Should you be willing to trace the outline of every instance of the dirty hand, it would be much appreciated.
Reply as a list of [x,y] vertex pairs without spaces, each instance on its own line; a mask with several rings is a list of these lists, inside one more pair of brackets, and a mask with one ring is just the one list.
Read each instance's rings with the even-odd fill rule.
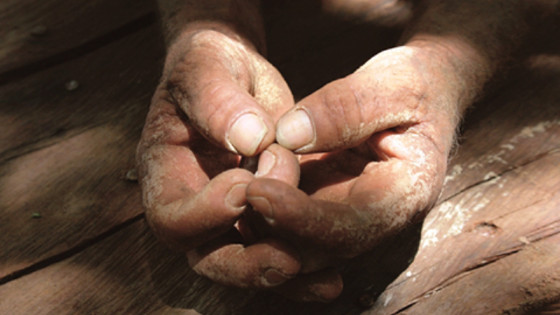
[[[277,125],[276,138],[280,145],[303,155],[300,161],[301,177],[299,189],[274,179],[257,178],[248,185],[247,198],[254,210],[262,216],[263,233],[288,240],[301,254],[303,280],[296,278],[284,284],[285,292],[301,294],[309,300],[333,299],[340,292],[342,284],[340,276],[328,269],[324,269],[369,250],[385,238],[400,231],[412,222],[423,218],[436,200],[441,188],[457,122],[458,84],[452,69],[445,61],[423,47],[411,45],[395,48],[378,54],[354,73],[342,79],[332,82],[301,101],[280,119]],[[321,280],[314,288],[313,277]]]
[[240,245],[235,225],[246,209],[246,187],[254,178],[253,174],[238,167],[241,156],[253,156],[266,150],[277,156],[279,161],[288,165],[271,172],[269,176],[297,186],[297,162],[292,153],[278,146],[269,146],[275,139],[275,121],[293,105],[293,98],[288,87],[279,73],[246,42],[213,30],[203,30],[182,34],[169,49],[161,83],[154,95],[137,153],[142,188],[147,220],[157,236],[167,243],[187,253],[192,269],[220,283],[244,287],[268,287],[283,282],[299,271],[300,263],[294,252],[277,240],[263,239],[248,247]]

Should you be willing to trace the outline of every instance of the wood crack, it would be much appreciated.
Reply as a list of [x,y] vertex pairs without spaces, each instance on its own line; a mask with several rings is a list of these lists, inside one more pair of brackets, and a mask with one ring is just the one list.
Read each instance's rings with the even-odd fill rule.
[[107,230],[89,239],[87,239],[73,247],[69,249],[46,258],[31,265],[11,273],[1,278],[0,279],[0,285],[3,285],[7,283],[18,279],[34,272],[40,270],[67,259],[75,255],[104,240],[125,228],[143,219],[145,215],[142,213],[126,220],[123,222],[114,226]]
[[465,277],[476,270],[480,269],[497,262],[502,259],[521,252],[524,248],[532,243],[534,243],[553,237],[560,234],[560,220],[556,220],[538,230],[532,232],[528,235],[538,235],[529,239],[530,242],[526,244],[522,243],[503,250],[502,252],[488,257],[484,257],[477,262],[471,265],[466,267],[450,277],[439,285],[425,292],[424,294],[413,299],[406,305],[395,312],[391,313],[393,315],[400,314],[413,306],[422,300],[427,298],[453,284]]
[[444,199],[439,200],[434,207],[438,206],[441,204],[446,202],[467,191],[478,186],[492,181],[496,179],[501,177],[506,174],[531,164],[540,160],[551,154],[554,154],[560,152],[560,147],[546,151],[520,164],[514,165],[504,170],[500,173],[495,176],[490,177],[474,183],[467,186],[461,189]]

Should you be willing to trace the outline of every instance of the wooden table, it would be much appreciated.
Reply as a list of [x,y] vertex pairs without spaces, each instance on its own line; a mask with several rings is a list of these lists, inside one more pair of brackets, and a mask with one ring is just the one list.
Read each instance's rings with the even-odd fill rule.
[[[357,314],[369,310],[370,314],[518,314],[530,309],[543,314],[559,313],[560,290],[560,48],[558,27],[548,37],[532,40],[550,42],[507,73],[472,110],[464,122],[459,149],[453,154],[442,197],[423,224],[413,227],[368,254],[342,266],[346,288],[339,299],[330,304],[292,302],[272,293],[222,287],[190,272],[184,256],[166,249],[153,237],[144,220],[139,188],[133,174],[135,149],[152,94],[160,74],[164,52],[152,1],[144,0],[44,0],[4,0],[0,2],[0,247],[0,314],[160,314]],[[297,97],[301,97],[333,79],[348,73],[379,51],[394,45],[400,29],[346,21],[319,14],[315,2],[281,1],[266,7],[270,60],[282,71]]]

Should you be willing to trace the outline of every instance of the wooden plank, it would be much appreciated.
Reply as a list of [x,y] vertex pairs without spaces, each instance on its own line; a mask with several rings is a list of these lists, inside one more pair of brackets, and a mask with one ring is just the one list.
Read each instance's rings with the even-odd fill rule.
[[[99,40],[108,33],[118,30],[125,33],[132,31],[141,25],[133,25],[134,21],[145,19],[142,23],[151,23],[154,19],[153,11],[154,7],[153,2],[148,0],[128,0],[122,1],[100,0],[91,1],[51,0],[46,1],[24,0],[2,0],[0,4],[0,67],[0,82],[12,76],[6,74],[30,65],[40,67],[52,62],[63,61],[56,58],[57,54],[66,53],[65,59],[71,55],[67,53],[94,40]],[[53,57],[58,60],[46,60]],[[122,34],[115,34],[112,36],[122,36]],[[127,24],[132,29],[126,29]],[[105,42],[111,39],[105,38]],[[89,47],[93,49],[98,47]]]
[[422,297],[413,305],[400,313],[405,314],[466,314],[527,314],[542,305],[560,297],[560,255],[560,233],[543,240],[529,245],[518,253],[500,259],[495,262],[484,267],[464,274],[461,278],[434,292],[427,297]]
[[141,220],[115,233],[106,239],[69,258],[17,279],[0,286],[0,313],[25,314],[71,314],[75,313],[88,314],[166,314],[174,312],[181,314],[189,314],[195,311],[201,314],[223,315],[240,314],[357,314],[361,309],[356,302],[356,295],[347,294],[333,304],[313,303],[299,303],[287,300],[271,292],[261,292],[221,286],[198,276],[191,271],[184,255],[172,252],[167,249],[153,237],[145,221]]
[[[81,254],[10,283],[0,286],[0,314],[69,314],[73,313],[88,314],[107,314],[111,313],[134,314],[147,314],[166,307],[157,289],[158,282],[150,285],[149,278],[153,271],[156,275],[160,272],[157,268],[180,268],[180,264],[169,257],[176,258],[167,254],[158,261],[156,266],[151,266],[151,262],[159,256],[150,257],[146,254],[157,255],[160,246],[147,231],[142,221],[114,235],[110,241],[93,247]],[[181,275],[168,285],[183,288],[181,282],[193,283],[193,277],[185,278]]]
[[[119,313],[129,314],[168,313],[170,308],[195,310],[203,314],[251,314],[246,308],[255,309],[251,303],[256,303],[261,311],[272,308],[270,304],[264,304],[263,301],[272,302],[269,298],[255,299],[256,293],[252,291],[223,287],[195,275],[188,267],[186,259],[183,255],[170,252],[153,237],[144,221],[140,221],[120,231],[106,240],[69,259],[45,268],[30,275],[0,286],[0,313],[32,314],[66,314],[71,313],[96,314]],[[276,300],[273,307],[285,308],[286,302],[269,293],[271,298]],[[327,305],[316,305],[327,310]],[[302,305],[304,309],[309,309],[309,305]]]
[[[170,252],[155,240],[142,219],[137,185],[123,180],[124,174],[133,164],[134,148],[149,100],[159,74],[161,63],[152,61],[162,57],[162,50],[154,47],[152,40],[157,37],[155,28],[134,35],[82,58],[0,88],[0,128],[11,136],[0,137],[0,197],[2,244],[1,270],[7,275],[0,286],[0,313],[172,313],[233,314],[355,314],[363,310],[357,303],[363,292],[379,292],[402,271],[406,269],[378,301],[383,304],[388,294],[395,293],[383,311],[438,306],[447,294],[460,304],[469,302],[458,293],[509,267],[511,259],[527,264],[529,258],[542,259],[543,266],[556,267],[550,255],[557,255],[556,223],[558,210],[558,149],[558,58],[552,55],[534,59],[526,72],[515,72],[507,90],[483,101],[470,117],[463,145],[452,165],[461,165],[462,173],[451,167],[442,202],[429,217],[418,257],[407,270],[408,259],[418,244],[417,232],[410,231],[344,267],[345,290],[340,299],[329,305],[290,302],[270,292],[257,292],[223,287],[196,276],[189,269],[183,255]],[[317,50],[332,51],[332,56],[348,58],[350,64],[357,60],[334,42]],[[533,286],[530,278],[520,276],[520,283],[500,282],[514,289],[516,285]],[[64,84],[73,78],[81,83],[75,91],[64,91]],[[426,290],[439,289],[433,298],[415,299],[423,296],[419,286]],[[312,88],[317,82],[301,82],[294,85],[298,91]],[[441,228],[436,243],[428,228]],[[553,273],[533,272],[540,279]],[[533,300],[523,296],[528,303],[539,302],[538,293]],[[450,249],[465,248],[458,257]],[[294,67],[299,63],[288,60],[285,67]],[[492,264],[481,263],[489,257],[495,260]],[[416,282],[407,275],[417,272]],[[42,218],[33,218],[33,212],[38,212]],[[549,229],[538,229],[550,222]]]
[[[482,265],[523,249],[524,242],[528,242],[560,232],[559,222],[560,160],[560,93],[560,55],[544,55],[531,58],[524,69],[512,74],[512,80],[497,94],[482,101],[468,118],[463,142],[452,162],[440,203],[430,214],[424,223],[420,248],[413,263],[390,285],[376,303],[371,313],[394,314],[404,310],[412,314],[437,313],[435,307],[431,312],[419,305],[430,305],[434,307],[448,294],[450,300],[455,298],[453,291],[445,289],[476,270],[476,277],[495,277]],[[527,258],[526,263],[542,278],[547,274]],[[474,300],[464,301],[459,309],[472,310]],[[500,296],[492,295],[497,306],[503,301],[506,308],[508,300],[499,300]],[[539,304],[527,298],[518,299],[518,303]],[[464,283],[462,290],[469,290],[471,284]],[[435,292],[438,296],[433,302],[428,301]],[[550,283],[552,289],[557,284],[558,278]],[[486,286],[488,294],[496,291]],[[524,265],[516,271],[524,272]],[[489,300],[480,300],[480,306]],[[510,302],[517,300],[512,294]],[[504,271],[500,276],[508,278]],[[488,306],[498,313],[502,311]],[[483,281],[479,288],[485,289]]]
[[[72,135],[76,132],[118,119],[118,115],[127,115],[140,107],[146,108],[159,76],[163,51],[157,27],[153,26],[77,60],[40,72],[25,79],[0,86],[0,161],[5,161]],[[65,85],[74,80],[79,86],[71,91]]]
[[[151,97],[159,76],[163,51],[159,40],[157,26],[144,30],[88,55],[0,88],[0,151],[0,208],[2,212],[0,244],[0,278],[29,268],[40,262],[79,246],[143,211],[138,186],[124,179],[127,171],[135,167],[135,150]],[[80,81],[80,88],[68,92],[63,85],[70,79]]]
[[[437,295],[437,301],[449,294],[450,300],[456,297],[455,289],[447,289],[465,277],[478,277],[515,279],[516,275],[510,275],[508,269],[502,269],[500,273],[493,274],[494,267],[485,268],[507,257],[520,255],[520,265],[516,271],[534,276],[534,281],[541,281],[548,290],[531,296],[533,300],[503,293],[509,290],[520,290],[527,279],[520,277],[516,287],[513,282],[499,292],[492,288],[496,281],[481,282],[475,287],[463,286],[463,290],[475,290],[475,295],[485,291],[489,299],[463,301],[458,310],[466,309],[465,314],[475,314],[471,307],[488,307],[488,314],[499,313],[497,307],[508,307],[512,302],[529,304],[560,297],[560,278],[555,273],[558,268],[560,248],[557,244],[542,256],[532,257],[524,251],[532,252],[543,241],[552,246],[560,233],[560,171],[560,151],[556,151],[500,177],[470,189],[434,209],[425,223],[419,250],[413,263],[389,287],[378,300],[372,312],[376,314],[395,314],[407,308],[414,315],[416,304],[428,303],[434,307],[438,302],[423,302]],[[418,314],[425,314],[420,307]],[[527,290],[539,289],[528,286]],[[542,258],[543,264],[537,262]]]
[[[359,314],[357,288],[347,284],[346,293],[332,304],[308,303],[299,303],[286,300],[270,292],[257,292],[220,286],[197,276],[191,272],[183,255],[169,251],[154,238],[143,219],[119,231],[108,238],[68,259],[51,265],[31,274],[0,286],[0,313],[10,310],[16,313],[129,313],[162,313],[186,311],[208,314]],[[448,243],[463,249],[466,241],[479,243],[493,237],[515,242],[516,252],[467,273],[465,277],[450,282],[433,294],[438,300],[429,305],[436,306],[447,305],[443,302],[446,290],[452,290],[457,300],[453,310],[461,310],[466,305],[485,306],[467,301],[471,295],[458,294],[467,288],[480,286],[480,278],[501,280],[501,282],[488,281],[488,285],[505,285],[499,289],[483,291],[483,286],[476,291],[479,295],[476,301],[493,301],[490,293],[515,292],[520,285],[527,289],[524,296],[536,299],[544,292],[550,293],[553,287],[538,281],[554,275],[551,271],[558,266],[558,233],[547,239],[543,233],[519,233],[526,236],[528,244],[518,240],[514,235],[490,236],[479,230],[465,233],[463,242],[455,240]],[[537,213],[533,221],[546,225],[541,218],[552,211],[551,207],[534,206],[491,221],[503,231],[509,231],[508,227],[529,213]],[[551,154],[546,163],[536,163],[526,167],[517,180],[523,180],[525,175],[539,168],[538,177],[542,179],[551,164],[560,161],[560,154]],[[375,266],[362,261],[361,268],[345,274],[345,279],[362,277]],[[524,277],[504,277],[504,269],[519,271]],[[487,248],[484,254],[504,254],[504,250]],[[429,278],[427,272],[415,275],[417,284],[422,276]],[[451,258],[440,253],[437,257],[442,261]],[[418,305],[429,302],[429,298],[425,297]],[[555,197],[554,201],[557,210],[560,199]],[[416,314],[437,314],[433,312],[419,312]],[[515,180],[509,180],[510,185],[516,185]],[[560,182],[556,176],[556,188]],[[532,268],[528,274],[524,268]],[[375,280],[368,277],[371,285]],[[559,283],[551,280],[550,285]],[[538,212],[547,208],[548,212]],[[396,288],[390,287],[388,293]],[[408,284],[412,283],[410,275]],[[457,253],[448,252],[452,256]]]
[[[534,291],[534,281],[553,274],[549,272],[557,261],[549,257],[557,257],[557,238],[560,199],[558,195],[560,180],[557,166],[560,162],[560,153],[553,150],[545,155],[533,156],[533,161],[464,191],[434,209],[427,220],[422,243],[416,259],[387,290],[377,302],[384,303],[388,295],[392,293],[392,300],[381,309],[374,308],[373,312],[392,313],[407,307],[410,313],[414,313],[413,307],[444,306],[445,294],[456,299],[456,303],[470,303],[461,292],[482,282],[478,279],[497,279],[514,293],[520,285]],[[357,266],[347,269],[344,275],[346,286],[343,296],[331,305],[297,303],[288,301],[269,292],[257,292],[222,287],[196,276],[188,269],[186,259],[181,255],[168,251],[152,237],[144,222],[140,221],[127,227],[72,257],[0,286],[0,310],[16,310],[21,313],[50,313],[149,313],[164,313],[185,310],[196,311],[202,314],[250,314],[254,313],[281,314],[357,314],[360,310],[357,300],[365,286],[374,286],[394,261],[394,256],[384,255],[382,251],[375,252],[377,257],[359,261]],[[522,267],[533,267],[532,277],[496,277],[505,270],[512,270],[512,266],[518,266],[517,272],[523,273]],[[555,129],[545,128],[544,132],[536,132],[533,139],[537,144],[558,139]],[[408,236],[386,245],[397,251],[405,251],[401,245],[414,242],[414,237]],[[539,303],[539,292],[551,292],[557,282],[550,281],[551,287],[537,287],[544,290],[535,292],[531,301],[526,294],[524,302]],[[452,234],[446,237],[439,236],[436,243],[426,230],[439,227]],[[493,301],[491,296],[485,296],[480,293],[507,292],[487,287],[488,291],[477,291],[482,301]],[[485,124],[477,124],[477,128],[492,130],[495,126],[489,115]],[[551,93],[553,86],[544,85],[535,95]],[[543,264],[528,264],[529,258],[539,259]],[[424,298],[424,292],[435,289],[436,293]],[[506,119],[498,110],[489,114]],[[453,308],[461,310],[463,305],[454,304]],[[535,151],[527,150],[525,154],[530,157]],[[459,207],[466,211],[448,211]],[[380,257],[385,257],[385,262],[379,262]],[[481,168],[481,174],[488,170]],[[451,220],[445,219],[451,213]],[[521,282],[508,282],[517,279]],[[511,204],[515,207],[504,207]]]
[[529,59],[523,67],[509,74],[509,84],[504,85],[501,89],[489,94],[484,100],[474,106],[474,110],[465,118],[466,124],[460,140],[461,144],[451,160],[445,186],[440,199],[444,201],[454,194],[475,184],[490,180],[500,174],[531,161],[532,159],[558,147],[559,141],[556,135],[560,134],[560,111],[558,107],[560,100],[560,54],[547,54],[537,55]]

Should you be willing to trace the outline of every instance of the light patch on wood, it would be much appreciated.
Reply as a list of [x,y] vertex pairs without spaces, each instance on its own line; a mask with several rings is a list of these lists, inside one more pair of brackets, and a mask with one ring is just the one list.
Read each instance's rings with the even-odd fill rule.
[[[500,145],[499,149],[496,153],[492,153],[482,156],[472,163],[468,164],[467,169],[471,170],[483,168],[488,165],[496,163],[506,165],[510,164],[506,157],[514,151],[518,144],[524,141],[530,140],[540,134],[546,134],[551,127],[560,126],[560,119],[556,119],[554,120],[541,122],[533,126],[525,127],[517,134],[505,143]],[[485,174],[484,180],[490,179],[489,174],[492,173]],[[446,182],[454,178],[446,179]],[[449,175],[449,176],[453,176],[453,172]]]
[[484,177],[483,180],[487,181],[488,180],[495,178],[498,176],[496,173],[491,171],[492,172],[488,172]]
[[545,132],[545,129],[543,124],[541,122],[541,124],[531,127],[526,127],[521,131],[520,136],[523,138],[533,138],[535,135],[535,133],[541,133]]
[[[421,249],[436,245],[439,242],[449,237],[462,233],[466,224],[476,212],[480,211],[490,203],[489,199],[483,197],[483,193],[479,192],[468,198],[463,198],[457,203],[450,201],[442,203],[439,207],[435,208],[425,221],[424,229],[422,235],[422,239],[420,245]],[[434,226],[448,226],[448,230],[443,230],[438,228],[434,228]],[[470,200],[480,200],[474,205],[472,206],[468,204],[472,201]]]
[[500,146],[500,147],[509,151],[511,151],[515,149],[515,146],[511,144],[507,143],[509,144],[504,144]]
[[452,169],[451,170],[450,174],[445,177],[444,181],[444,185],[448,183],[450,181],[454,180],[457,176],[461,175],[463,171],[463,167],[460,165],[454,165]]
[[560,119],[555,119],[557,120],[539,122],[541,123],[538,124],[530,127],[526,127],[521,130],[521,131],[513,140],[528,138],[532,138],[536,136],[537,134],[544,133],[550,128],[555,125],[560,125]]
[[425,230],[423,234],[420,246],[421,249],[428,247],[434,246],[439,242],[438,235],[438,229],[432,229],[434,228],[426,230]]
[[506,153],[503,149],[496,154],[486,156],[486,162],[487,164],[500,163],[506,165],[508,165],[508,163],[502,156]]
[[392,299],[392,294],[387,294],[385,297],[385,299],[383,303],[384,306],[387,306]]
[[521,236],[520,238],[519,236],[519,241],[526,245],[529,245],[531,243],[527,237],[523,236]]
[[477,168],[479,168],[483,166],[483,164],[477,161],[477,162],[470,163],[467,167],[470,171],[471,170]]

